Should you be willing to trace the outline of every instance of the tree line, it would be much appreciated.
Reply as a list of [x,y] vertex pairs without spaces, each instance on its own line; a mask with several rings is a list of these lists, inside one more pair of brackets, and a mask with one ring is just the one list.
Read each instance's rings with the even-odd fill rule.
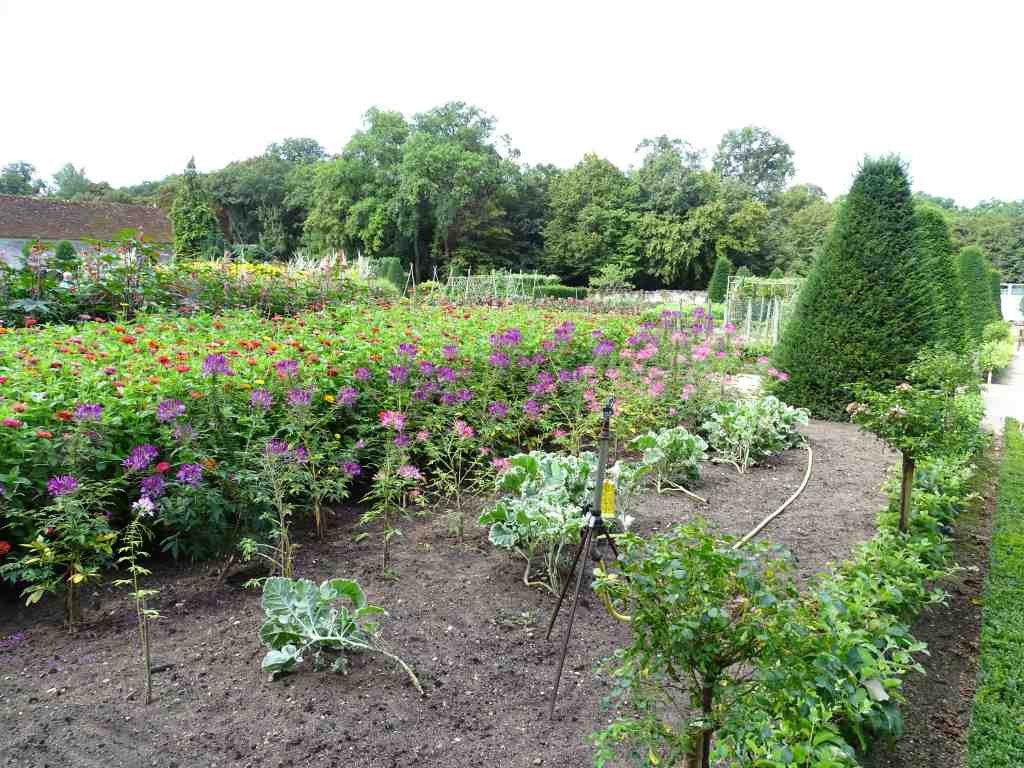
[[[594,279],[648,288],[704,286],[718,261],[759,274],[805,275],[823,244],[843,199],[829,201],[819,187],[809,184],[790,185],[794,173],[793,150],[783,139],[758,126],[727,131],[713,152],[696,148],[683,139],[660,136],[638,142],[636,163],[626,170],[595,154],[586,154],[573,168],[525,164],[507,136],[497,135],[495,119],[477,107],[454,101],[411,117],[373,107],[365,114],[362,125],[340,152],[332,156],[313,138],[290,138],[269,146],[264,153],[200,175],[191,164],[182,174],[119,189],[89,180],[84,169],[66,164],[47,185],[27,162],[12,163],[0,170],[0,194],[45,194],[64,199],[156,204],[181,216],[182,248],[208,253],[224,247],[246,248],[251,256],[282,259],[300,249],[315,253],[336,250],[378,258],[393,257],[415,270],[418,278],[504,269],[553,273],[570,285],[583,285]],[[1024,202],[991,202],[963,210],[947,199],[918,195],[941,210],[951,225],[955,245],[979,244],[1009,280],[1024,280]]]

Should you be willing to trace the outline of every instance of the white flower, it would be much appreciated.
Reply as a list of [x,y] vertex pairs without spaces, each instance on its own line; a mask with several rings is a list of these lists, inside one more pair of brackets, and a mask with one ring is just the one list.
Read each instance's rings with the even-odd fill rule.
[[155,512],[155,504],[148,496],[144,496],[132,504],[132,509],[140,516],[152,516]]

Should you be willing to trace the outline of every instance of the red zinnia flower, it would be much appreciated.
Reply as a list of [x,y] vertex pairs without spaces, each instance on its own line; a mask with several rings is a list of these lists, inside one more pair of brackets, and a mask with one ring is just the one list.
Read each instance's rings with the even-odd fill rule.
[[190,366],[184,364],[180,364],[175,366],[175,371],[182,373],[188,372],[190,370]]
[[67,410],[60,410],[55,413],[55,417],[60,421],[65,422],[69,422],[72,420],[73,416],[71,412]]
[[161,461],[155,465],[155,471],[162,474],[167,472],[171,467],[169,463],[165,461]]
[[0,540],[0,557],[4,557],[11,551],[11,547],[10,543],[4,540]]

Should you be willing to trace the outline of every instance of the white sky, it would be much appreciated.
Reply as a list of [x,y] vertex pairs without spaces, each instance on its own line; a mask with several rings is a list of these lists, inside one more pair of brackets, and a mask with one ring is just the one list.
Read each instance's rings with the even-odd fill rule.
[[493,114],[527,161],[570,166],[592,150],[626,168],[640,139],[663,133],[712,149],[725,129],[760,124],[786,139],[794,148],[799,180],[818,183],[831,197],[846,191],[858,161],[865,155],[896,151],[909,160],[915,188],[971,205],[983,198],[1024,199],[1024,154],[1021,150],[1024,4],[1016,0],[932,1],[911,0],[710,2],[541,2],[336,0],[332,2],[193,0],[0,0],[0,38],[2,42],[0,164],[26,159],[47,177],[67,161],[116,186],[157,178],[181,169],[192,154],[203,171],[258,153],[285,136],[312,136],[333,152],[340,150],[371,104],[412,114],[453,99],[467,101]]

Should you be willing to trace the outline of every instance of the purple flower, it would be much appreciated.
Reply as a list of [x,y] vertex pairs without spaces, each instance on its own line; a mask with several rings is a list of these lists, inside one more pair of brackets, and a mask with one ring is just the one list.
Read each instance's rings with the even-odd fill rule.
[[74,412],[74,417],[77,422],[98,422],[101,418],[103,410],[103,406],[98,404],[92,404],[84,403],[77,406]]
[[539,417],[541,410],[540,406],[534,399],[528,399],[523,404],[523,410],[526,415],[531,418],[535,418]]
[[496,418],[501,419],[506,417],[508,413],[508,406],[502,402],[493,402],[488,405],[487,411],[490,415]]
[[155,515],[156,506],[150,497],[146,496],[142,496],[131,505],[133,510],[141,517],[150,517]]
[[179,442],[186,442],[194,437],[194,431],[191,425],[187,423],[177,423],[172,431],[172,439]]
[[310,455],[307,449],[303,446],[299,445],[293,449],[293,457],[296,463],[302,464],[309,463]]
[[441,396],[441,403],[444,405],[452,405],[457,404],[458,400],[455,394],[448,392],[444,392]]
[[576,328],[575,324],[569,321],[568,320],[555,328],[554,333],[556,341],[561,342],[565,342],[569,340],[574,333]]
[[458,356],[459,352],[458,347],[454,345],[445,345],[442,349],[442,354],[445,359],[449,361],[454,360]]
[[297,373],[299,365],[298,361],[290,359],[283,359],[278,361],[274,365],[275,371],[280,378],[289,378]]
[[339,391],[336,399],[339,404],[346,407],[351,406],[355,403],[359,395],[358,390],[350,386],[346,386]]
[[362,469],[358,463],[354,461],[346,461],[341,463],[341,469],[343,472],[351,477],[355,477],[361,475]]
[[461,388],[456,391],[455,395],[458,401],[463,403],[468,402],[473,399],[473,395],[472,391],[466,388]]
[[204,360],[202,366],[202,374],[208,376],[224,375],[229,376],[234,375],[225,356],[221,354],[210,354]]
[[396,446],[401,447],[405,447],[410,444],[410,440],[409,436],[403,433],[400,433],[395,436],[393,441]]
[[150,498],[158,498],[163,494],[165,482],[161,474],[153,474],[145,477],[140,483],[140,492],[142,496]]
[[422,473],[414,466],[406,464],[401,466],[397,471],[398,476],[404,479],[416,481],[424,479]]
[[494,352],[489,357],[489,362],[491,366],[499,368],[506,368],[510,363],[510,359],[508,355],[502,352]]
[[148,468],[153,461],[158,456],[159,452],[155,446],[148,444],[142,444],[133,448],[129,454],[122,462],[123,468],[127,471],[142,471]]
[[475,432],[474,432],[473,428],[464,421],[460,419],[455,419],[453,423],[453,430],[461,441],[474,437]]
[[309,406],[311,401],[311,390],[303,388],[296,388],[288,391],[286,395],[286,400],[288,405],[299,408]]
[[432,363],[428,361],[420,361],[418,364],[418,369],[421,375],[425,376],[429,376],[433,374],[436,370],[436,366]]
[[255,408],[263,410],[269,410],[273,404],[273,396],[267,389],[253,389],[250,394],[250,404]]
[[365,381],[370,379],[372,375],[369,369],[362,367],[358,367],[354,372],[354,376],[357,380],[361,381]]
[[68,495],[74,492],[78,487],[78,483],[76,479],[69,475],[61,475],[52,477],[48,480],[47,487],[48,492],[54,497],[59,497]]
[[159,422],[164,423],[168,422],[185,415],[187,408],[180,400],[169,399],[159,403],[156,410],[156,417]]
[[615,349],[615,343],[607,339],[601,339],[595,346],[593,352],[594,356],[605,356],[611,354]]
[[393,366],[388,369],[388,380],[390,384],[400,384],[405,382],[409,374],[409,368],[404,366]]
[[181,466],[176,474],[176,479],[182,483],[194,487],[198,487],[202,480],[203,474],[203,469],[199,464],[187,463]]
[[391,428],[398,432],[403,431],[407,419],[403,413],[396,411],[383,411],[379,413],[379,420],[381,425]]
[[436,369],[436,375],[439,381],[446,382],[452,382],[456,380],[456,374],[454,370],[447,366],[441,366]]
[[398,354],[409,357],[415,357],[418,351],[418,349],[416,345],[409,343],[401,343],[398,347]]
[[512,347],[518,345],[521,340],[521,333],[519,328],[512,327],[502,332],[490,335],[489,340],[492,346],[499,347]]
[[265,450],[268,456],[285,456],[289,451],[289,446],[287,442],[279,438],[272,438],[267,442]]

